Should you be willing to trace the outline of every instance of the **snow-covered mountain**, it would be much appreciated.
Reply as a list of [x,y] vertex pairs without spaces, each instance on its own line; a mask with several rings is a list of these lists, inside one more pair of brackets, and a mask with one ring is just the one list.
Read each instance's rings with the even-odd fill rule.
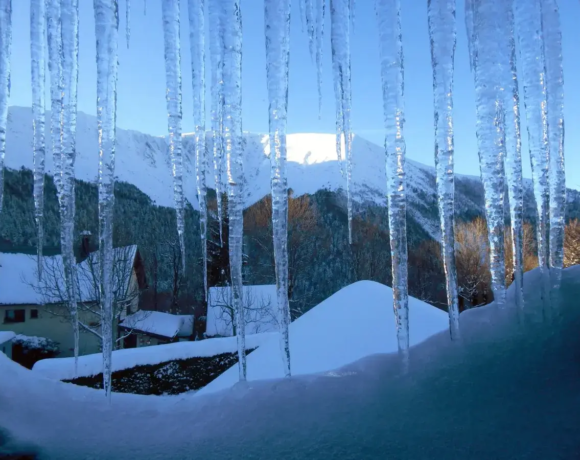
[[[128,130],[117,129],[116,175],[119,180],[133,184],[158,204],[164,206],[173,206],[173,192],[170,160],[166,139]],[[335,150],[335,136],[331,134],[290,134],[287,139],[288,151],[288,182],[296,195],[312,194],[321,189],[334,191],[345,188],[345,179],[342,175]],[[386,206],[385,158],[384,149],[356,135],[353,142],[353,181],[354,197],[359,203],[370,202]],[[434,236],[438,235],[434,168],[412,161],[407,161],[407,179],[409,215],[419,222],[428,233]],[[246,207],[251,205],[270,192],[270,169],[268,136],[247,133],[245,140]],[[31,108],[11,107],[9,111],[5,164],[9,169],[33,168]],[[98,169],[98,138],[96,118],[82,113],[78,113],[76,178],[86,181],[96,182]],[[478,177],[458,175],[456,205],[459,214],[464,210],[482,210],[481,187]],[[197,209],[193,136],[185,134],[184,138],[185,168],[185,191],[187,199]],[[214,185],[214,164],[207,172],[207,184]],[[52,171],[53,165],[51,154],[47,152],[46,171]]]

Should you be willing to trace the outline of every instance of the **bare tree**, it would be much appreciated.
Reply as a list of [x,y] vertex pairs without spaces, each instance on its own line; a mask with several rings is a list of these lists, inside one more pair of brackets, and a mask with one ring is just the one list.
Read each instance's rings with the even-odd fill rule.
[[[272,307],[272,299],[268,296],[264,296],[256,295],[251,287],[244,287],[242,295],[242,304],[245,311],[245,318],[246,330],[250,326],[250,333],[258,333],[273,329],[277,329],[278,323],[276,314]],[[219,331],[219,335],[237,335],[235,310],[233,302],[232,291],[229,287],[221,287],[210,290],[209,308],[216,309],[215,320],[222,325]]]
[[[523,261],[524,265],[523,270],[526,272],[538,266],[538,259],[536,250],[535,231],[533,226],[528,222],[523,223]],[[512,283],[513,279],[514,266],[513,261],[513,251],[511,225],[505,228],[504,248],[506,272],[506,286],[508,286]]]
[[[99,257],[97,252],[93,252],[84,260],[76,265],[75,276],[78,294],[79,324],[81,331],[95,335],[102,341],[101,329],[103,318],[101,307],[101,291]],[[139,281],[134,271],[134,265],[137,255],[137,249],[134,245],[114,249],[112,278],[113,282],[113,309],[114,321],[118,321],[136,311],[141,290]],[[23,280],[28,284],[40,295],[46,311],[55,316],[61,317],[66,321],[71,321],[68,299],[64,282],[64,271],[61,256],[45,257],[43,261],[43,274],[41,283],[36,281],[36,273],[33,280]],[[130,335],[132,331],[128,330],[126,334],[116,339],[117,343]]]
[[577,218],[569,222],[566,226],[564,244],[564,267],[568,267],[580,264],[580,222]]
[[458,280],[459,294],[469,303],[476,305],[486,300],[484,298],[490,290],[489,254],[487,238],[487,225],[485,219],[478,217],[472,221],[466,222],[462,222],[456,225],[455,234],[455,249],[456,265]]

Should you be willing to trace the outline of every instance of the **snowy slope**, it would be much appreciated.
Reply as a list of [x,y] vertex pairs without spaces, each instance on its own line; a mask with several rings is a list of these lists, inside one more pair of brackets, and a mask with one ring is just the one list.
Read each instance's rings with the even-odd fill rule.
[[[382,284],[370,281],[361,281],[345,287],[290,324],[290,338],[292,369],[293,376],[330,371],[372,354],[396,352],[397,344],[392,303],[392,289]],[[448,317],[445,312],[410,296],[409,300],[410,318],[410,345],[416,345],[431,336],[448,328]],[[279,378],[284,376],[278,337],[273,337],[250,355],[247,360],[248,381]],[[203,395],[234,386],[238,381],[238,368],[236,364],[197,393]]]
[[[159,205],[173,206],[172,180],[169,155],[165,138],[148,135],[134,131],[117,129],[116,175],[118,179],[135,185]],[[345,180],[341,174],[336,155],[334,134],[290,134],[287,141],[288,149],[288,183],[296,195],[311,194],[321,189],[336,190],[345,189]],[[353,142],[353,197],[360,202],[370,201],[382,205],[386,204],[385,160],[383,148],[356,136]],[[432,235],[438,234],[437,223],[432,214],[436,202],[434,168],[408,160],[407,167],[407,178],[409,213]],[[252,205],[270,192],[270,170],[268,138],[264,135],[246,134],[245,153],[245,169],[247,188],[246,206]],[[14,169],[26,168],[33,169],[31,108],[11,107],[9,111],[7,138],[6,167]],[[98,137],[95,117],[78,113],[76,177],[86,181],[96,181],[98,168]],[[185,192],[187,198],[197,209],[194,158],[192,136],[186,134],[184,138],[185,166]],[[466,196],[459,198],[457,205],[459,209],[472,209],[477,206]],[[207,171],[208,185],[214,184],[214,170]],[[52,171],[52,157],[48,153],[46,165],[48,171]],[[478,181],[477,177],[461,176],[460,181]]]

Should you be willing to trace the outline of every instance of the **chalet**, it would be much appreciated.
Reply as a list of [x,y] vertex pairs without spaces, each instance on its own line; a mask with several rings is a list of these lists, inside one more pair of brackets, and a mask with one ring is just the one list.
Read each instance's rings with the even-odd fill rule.
[[[276,285],[248,285],[243,287],[242,302],[245,310],[246,334],[253,334],[278,331]],[[206,336],[210,337],[221,336],[232,336],[236,334],[235,326],[236,322],[233,304],[232,291],[230,287],[213,287],[209,289],[206,331]]]
[[[36,256],[22,254],[0,253],[0,331],[10,331],[29,336],[45,337],[59,343],[61,356],[65,357],[74,355],[74,343],[65,292],[63,263],[60,255],[42,258],[42,279],[38,280],[38,265]],[[99,257],[97,252],[85,253],[76,266],[77,270],[80,332],[79,354],[95,353],[100,351],[100,282]],[[118,322],[138,310],[139,292],[146,287],[146,281],[143,263],[137,246],[127,246],[114,249],[113,260],[113,281],[115,320],[113,331],[119,338]],[[120,346],[131,344],[127,341]]]
[[193,334],[194,315],[177,315],[155,311],[148,311],[140,310],[121,321],[119,327],[122,333],[131,333],[128,339],[131,341],[131,347],[140,347],[170,343],[190,340]]

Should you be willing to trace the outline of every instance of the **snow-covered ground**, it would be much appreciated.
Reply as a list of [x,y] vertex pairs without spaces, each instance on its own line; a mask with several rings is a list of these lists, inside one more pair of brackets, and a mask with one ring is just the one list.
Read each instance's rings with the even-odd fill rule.
[[[142,365],[153,365],[171,361],[199,357],[210,357],[225,353],[233,353],[237,351],[237,345],[235,337],[209,339],[201,341],[190,341],[146,347],[117,350],[113,352],[112,367],[114,372]],[[74,358],[56,358],[40,360],[33,367],[33,373],[56,380],[69,380],[75,378],[74,367]],[[102,354],[98,353],[78,357],[78,376],[93,376],[102,372]],[[272,338],[273,334],[266,334],[247,335],[247,348],[255,348]]]
[[[330,371],[372,354],[396,352],[397,346],[391,287],[370,281],[360,281],[342,289],[293,322],[289,327],[292,371],[293,375],[302,375]],[[414,298],[409,298],[410,344],[414,345],[439,332],[448,329],[448,316],[446,312]],[[247,377],[249,381],[280,378],[284,376],[278,337],[273,337],[247,358]],[[232,387],[238,380],[239,371],[237,363],[196,394],[201,395]]]
[[37,447],[42,459],[212,459],[390,459],[503,460],[578,459],[580,452],[580,411],[578,358],[580,321],[580,266],[565,270],[558,305],[553,305],[552,320],[543,321],[537,288],[538,272],[526,274],[526,320],[523,328],[512,308],[501,314],[493,305],[462,314],[463,344],[451,344],[446,330],[412,348],[410,371],[403,376],[397,354],[371,355],[331,373],[259,382],[202,397],[189,395],[167,397],[114,394],[112,407],[107,407],[101,391],[58,382],[22,368],[0,354],[0,426],[20,443]]

